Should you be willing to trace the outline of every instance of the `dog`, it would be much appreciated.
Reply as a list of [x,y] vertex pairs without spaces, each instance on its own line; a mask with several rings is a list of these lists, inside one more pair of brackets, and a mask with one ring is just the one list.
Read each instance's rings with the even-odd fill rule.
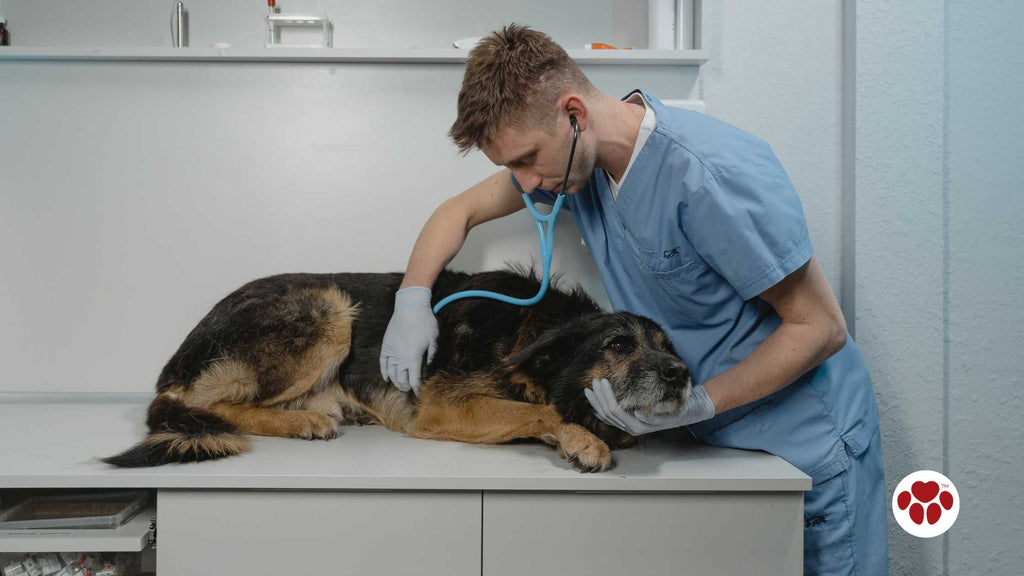
[[[141,467],[218,459],[250,450],[249,434],[312,439],[335,439],[342,425],[378,424],[413,437],[490,444],[527,439],[540,440],[556,448],[560,456],[583,472],[605,471],[612,466],[611,449],[632,446],[638,439],[598,419],[583,392],[599,377],[609,381],[622,408],[651,416],[680,413],[691,389],[690,372],[662,329],[650,319],[624,312],[606,313],[578,286],[568,291],[552,284],[542,301],[523,308],[490,299],[470,298],[454,301],[439,312],[436,353],[424,370],[420,396],[399,390],[380,377],[379,358],[382,340],[394,307],[393,296],[402,281],[401,273],[340,273],[336,274],[283,274],[249,282],[220,301],[194,328],[160,373],[147,417],[148,435],[139,444],[103,461],[118,467]],[[514,266],[507,269],[470,274],[444,270],[431,291],[434,302],[461,290],[490,290],[526,299],[539,291],[540,283],[533,271]]]

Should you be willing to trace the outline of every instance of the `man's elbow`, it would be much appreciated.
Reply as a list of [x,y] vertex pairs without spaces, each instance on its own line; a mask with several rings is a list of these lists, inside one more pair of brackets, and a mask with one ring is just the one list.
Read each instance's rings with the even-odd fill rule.
[[847,335],[847,328],[843,314],[840,312],[828,317],[826,332],[827,336],[823,339],[824,343],[823,352],[824,356],[823,361],[837,353],[846,345]]

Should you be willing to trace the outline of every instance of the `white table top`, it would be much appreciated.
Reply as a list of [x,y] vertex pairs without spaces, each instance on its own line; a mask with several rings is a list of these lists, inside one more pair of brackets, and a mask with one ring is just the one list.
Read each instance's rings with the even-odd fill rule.
[[146,404],[137,402],[47,403],[0,402],[0,488],[106,488],[335,490],[503,490],[673,492],[736,491],[810,491],[810,478],[782,459],[766,453],[713,447],[696,443],[684,429],[670,436],[651,439],[646,447],[613,452],[616,466],[605,473],[582,474],[558,457],[555,450],[539,443],[487,446],[409,438],[378,426],[346,427],[339,438],[329,441],[253,437],[252,452],[218,461],[140,469],[115,469],[97,460],[125,449],[143,438]]

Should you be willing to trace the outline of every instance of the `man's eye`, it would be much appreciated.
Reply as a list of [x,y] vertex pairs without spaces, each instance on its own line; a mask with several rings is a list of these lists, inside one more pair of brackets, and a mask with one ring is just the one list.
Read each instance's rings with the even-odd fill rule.
[[523,168],[531,166],[534,162],[536,158],[535,154],[515,161],[511,162],[506,166],[509,168]]

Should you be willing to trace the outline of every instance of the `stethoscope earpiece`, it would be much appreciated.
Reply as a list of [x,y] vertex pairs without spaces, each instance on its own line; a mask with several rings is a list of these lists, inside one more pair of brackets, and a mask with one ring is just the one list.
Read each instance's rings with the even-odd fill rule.
[[575,115],[570,114],[569,118],[570,122],[573,126],[574,127],[576,127],[577,123],[577,119],[576,119]]

